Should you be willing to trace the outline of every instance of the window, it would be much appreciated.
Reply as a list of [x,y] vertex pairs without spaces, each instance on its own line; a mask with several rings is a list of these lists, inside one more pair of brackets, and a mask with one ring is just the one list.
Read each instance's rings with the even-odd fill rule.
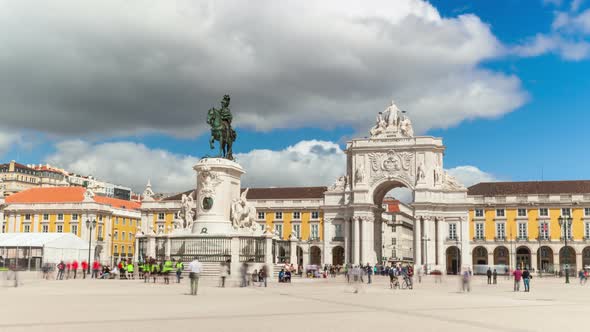
[[99,221],[103,221],[103,216],[101,215],[99,215],[98,218]]
[[49,219],[49,214],[43,214],[43,219],[44,221],[48,221]]
[[132,246],[128,246],[128,254],[131,254],[132,252]]
[[395,238],[390,239],[393,240],[391,242],[392,246],[396,246],[397,242],[397,239]]
[[484,238],[484,224],[482,223],[476,223],[475,226],[475,235],[476,239],[481,240],[485,239]]
[[64,218],[64,216],[62,213],[58,214],[57,219],[57,220],[62,221]]
[[457,224],[451,223],[453,224],[449,224],[449,239],[452,240],[456,240],[457,238],[457,231],[456,233]]
[[281,238],[283,237],[283,225],[281,224],[275,224],[274,226],[275,234]]
[[2,227],[2,233],[5,233],[6,231],[6,225],[3,224]]
[[70,226],[71,232],[72,234],[77,235],[78,231],[78,225],[72,225]]
[[567,225],[563,225],[565,226],[562,226],[561,233],[562,238],[567,235],[567,239],[571,239],[572,237],[572,228],[570,224],[569,228]]
[[496,209],[496,216],[499,217],[504,217],[505,215],[505,210],[503,209]]
[[163,213],[158,213],[158,220],[164,220],[165,218],[165,214]]
[[295,220],[299,220],[301,219],[301,215],[300,212],[293,212],[293,219]]
[[100,225],[98,227],[98,238],[102,238],[103,236],[103,227],[104,226]]
[[78,219],[78,214],[72,214],[72,219],[73,221],[77,221]]
[[164,231],[164,225],[158,225],[158,233],[160,233]]
[[265,213],[263,212],[258,212],[258,219],[260,220],[264,220],[265,218]]
[[125,232],[121,232],[121,240],[124,241],[126,240],[126,233]]
[[343,236],[342,224],[335,224],[335,237],[337,237],[342,238]]
[[539,236],[541,240],[548,240],[549,238],[549,224],[546,222],[541,222],[539,225]]
[[24,225],[24,231],[25,233],[29,233],[30,231],[30,225]]
[[545,216],[543,217],[549,216],[548,209],[546,208],[540,208],[539,211],[539,216]]
[[585,239],[590,239],[590,222],[586,222],[588,223],[585,223],[584,232]]
[[63,231],[63,225],[57,225],[57,233],[62,233]]
[[42,232],[44,233],[48,233],[48,225],[42,225]]
[[282,212],[275,212],[275,219],[277,220],[281,220],[283,219]]
[[118,231],[115,231],[113,237],[114,240],[118,240]]
[[299,224],[293,224],[293,233],[295,237],[299,239],[301,235],[301,225]]
[[584,215],[586,216],[590,216],[590,208],[584,208]]
[[505,238],[505,223],[497,223],[496,226],[496,238],[500,240],[506,239]]
[[31,220],[31,214],[25,214],[25,220]]
[[114,254],[117,254],[118,252],[118,246],[116,245],[114,245]]
[[476,209],[475,212],[475,217],[483,217],[484,215],[484,210],[482,209]]
[[317,220],[318,218],[319,220],[319,212],[317,211],[313,211],[311,214],[311,219]]
[[121,254],[125,254],[125,246],[122,245],[121,248]]
[[562,208],[562,216],[571,216],[571,209],[569,208]]
[[126,225],[126,218],[122,218],[122,225]]
[[117,216],[115,219],[115,225],[118,225],[119,221],[119,219]]
[[522,239],[523,240],[528,238],[528,233],[527,224],[525,223],[518,223],[518,239]]
[[311,227],[311,239],[314,240],[318,240],[319,238],[319,225],[317,224],[312,224]]
[[527,215],[527,210],[523,208],[519,208],[518,210],[517,208],[517,215],[520,217],[526,217]]

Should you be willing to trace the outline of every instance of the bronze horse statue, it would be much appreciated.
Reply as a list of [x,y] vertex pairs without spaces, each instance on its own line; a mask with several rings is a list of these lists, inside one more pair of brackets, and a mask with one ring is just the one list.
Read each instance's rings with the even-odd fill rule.
[[225,158],[231,160],[233,160],[232,146],[237,136],[236,131],[231,127],[232,115],[229,108],[230,100],[230,96],[225,94],[221,102],[221,109],[212,108],[208,111],[207,122],[211,127],[210,148],[213,149],[215,148],[214,144],[215,140],[219,142],[219,157]]

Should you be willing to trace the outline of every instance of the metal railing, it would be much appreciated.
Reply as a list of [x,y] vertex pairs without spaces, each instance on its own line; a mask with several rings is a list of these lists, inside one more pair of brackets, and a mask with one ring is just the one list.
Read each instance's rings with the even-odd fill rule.
[[202,262],[227,262],[231,260],[231,239],[227,238],[207,237],[209,238],[174,238],[170,239],[171,243],[170,254],[171,258],[185,262],[189,262],[195,259],[197,259]]
[[266,238],[240,238],[240,253],[239,258],[240,262],[264,262],[265,258],[266,242]]

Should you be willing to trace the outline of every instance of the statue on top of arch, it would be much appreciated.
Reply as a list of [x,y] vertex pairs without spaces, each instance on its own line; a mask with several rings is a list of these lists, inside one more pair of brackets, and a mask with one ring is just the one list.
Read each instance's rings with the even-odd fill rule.
[[375,126],[370,129],[371,138],[403,137],[413,137],[414,135],[413,127],[410,119],[395,105],[393,100],[390,105],[382,112],[378,113]]

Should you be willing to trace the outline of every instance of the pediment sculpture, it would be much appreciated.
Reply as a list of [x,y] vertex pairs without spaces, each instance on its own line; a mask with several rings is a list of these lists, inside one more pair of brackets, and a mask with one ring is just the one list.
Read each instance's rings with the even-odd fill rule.
[[400,178],[412,184],[414,183],[414,154],[409,152],[398,152],[392,149],[384,153],[379,153],[375,152],[368,155],[370,162],[370,168],[371,174],[370,179],[371,185],[383,179],[387,179]]
[[235,199],[232,203],[231,208],[231,218],[232,226],[235,230],[244,229],[248,229],[252,231],[256,231],[258,226],[256,222],[257,215],[255,207],[251,203],[247,201],[247,194],[249,189],[246,189],[241,195],[239,199]]

